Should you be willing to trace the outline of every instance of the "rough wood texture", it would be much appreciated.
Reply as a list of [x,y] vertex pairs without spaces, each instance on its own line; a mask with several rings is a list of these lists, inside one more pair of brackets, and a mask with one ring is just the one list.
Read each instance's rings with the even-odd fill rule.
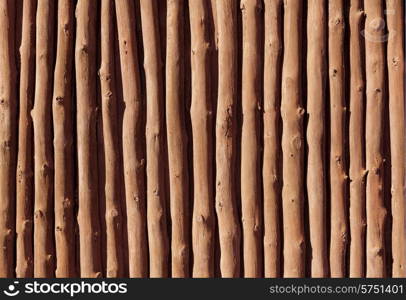
[[97,111],[96,86],[96,81],[91,79],[97,76],[96,65],[96,25],[97,2],[90,0],[79,0],[76,9],[77,26],[76,37],[75,52],[77,103],[77,134],[78,156],[78,175],[79,203],[78,218],[80,242],[80,273],[82,277],[102,277],[101,255],[100,224],[99,214],[98,183],[97,173],[98,169],[97,153],[96,118]]
[[169,253],[166,214],[166,196],[165,179],[164,152],[165,154],[163,139],[165,136],[163,130],[164,119],[163,84],[162,77],[163,73],[160,42],[157,6],[155,2],[148,0],[141,0],[140,2],[144,53],[144,65],[146,85],[146,132],[147,164],[146,169],[147,179],[147,204],[148,236],[150,256],[150,277],[168,277],[168,255]]
[[22,29],[20,48],[19,47],[20,57],[19,104],[20,105],[18,124],[19,129],[18,142],[17,175],[16,173],[16,232],[17,236],[16,243],[16,277],[33,277],[33,209],[34,205],[33,164],[33,127],[30,113],[34,102],[35,76],[35,30],[36,0],[19,2],[20,15],[22,19],[21,31]]
[[311,253],[311,277],[325,277],[328,275],[327,242],[326,203],[326,184],[325,155],[325,117],[326,81],[327,77],[326,70],[326,57],[327,53],[326,48],[326,26],[327,12],[325,1],[321,0],[312,0],[308,2],[307,13],[307,103],[308,123],[306,132],[308,148],[307,173],[307,189],[309,208],[309,222]]
[[53,211],[54,207],[53,202],[54,192],[53,194],[54,167],[52,143],[52,99],[54,32],[53,23],[55,6],[53,1],[39,0],[38,2],[36,20],[36,70],[35,93],[34,107],[31,113],[33,121],[34,135],[34,176],[35,180],[34,229],[34,277],[53,277],[55,270],[55,259],[53,217]]
[[194,258],[193,271],[193,277],[212,277],[214,274],[214,228],[215,222],[214,207],[213,174],[213,149],[212,132],[213,128],[212,111],[213,107],[211,90],[210,89],[210,77],[206,75],[211,72],[210,67],[210,53],[211,49],[210,40],[208,33],[209,26],[208,9],[206,0],[189,0],[190,29],[191,33],[191,59],[192,81],[192,97],[190,110],[193,139],[193,165],[194,187],[194,203],[192,225],[192,241]]
[[14,263],[15,209],[15,192],[16,152],[16,107],[17,102],[16,93],[17,85],[16,85],[15,44],[14,28],[15,24],[15,5],[14,1],[8,0],[0,1],[0,38],[2,42],[0,46],[0,128],[0,200],[0,243],[1,247],[0,256],[0,277],[10,277],[14,276]]
[[384,277],[386,268],[385,264],[384,231],[386,215],[386,209],[384,205],[383,190],[383,132],[384,128],[383,123],[383,115],[385,103],[384,92],[385,94],[385,77],[384,40],[384,27],[382,23],[383,13],[383,1],[379,0],[364,1],[366,18],[364,35],[365,39],[366,69],[366,131],[365,135],[366,141],[366,168],[367,172],[366,193],[366,213],[367,219],[366,248],[366,257],[367,261],[366,272],[366,277]]
[[362,1],[358,0],[352,0],[350,4],[349,26],[350,44],[350,51],[349,55],[350,63],[350,96],[349,100],[350,104],[349,125],[349,156],[350,160],[349,169],[350,185],[349,198],[350,196],[349,205],[350,233],[351,238],[349,258],[349,277],[365,277],[365,237],[366,217],[365,208],[365,159],[364,150],[365,144],[364,140],[365,120],[364,109],[365,111],[365,85],[363,71],[363,59],[362,46],[361,26],[364,15],[362,8]]
[[305,275],[305,251],[304,228],[303,196],[304,185],[303,181],[304,167],[303,163],[304,151],[303,116],[305,111],[302,105],[301,74],[301,51],[302,31],[301,18],[303,9],[301,1],[291,0],[286,0],[284,10],[284,53],[282,77],[282,87],[281,110],[283,125],[282,143],[283,165],[283,187],[282,191],[283,213],[284,252],[284,277],[301,277]]
[[135,11],[134,2],[130,0],[115,0],[120,57],[120,61],[123,90],[123,98],[125,105],[123,120],[122,138],[124,174],[128,238],[129,272],[129,277],[146,277],[148,274],[148,248],[146,232],[145,162],[145,152],[144,147],[145,141],[143,106],[141,95],[141,87],[137,49],[137,39],[135,33]]
[[389,105],[390,127],[391,152],[392,170],[392,185],[391,189],[392,195],[392,255],[393,259],[392,274],[393,277],[406,277],[406,251],[405,208],[405,102],[405,86],[400,83],[405,81],[404,57],[405,53],[404,42],[405,27],[404,22],[404,1],[398,0],[386,0],[387,20],[387,24],[389,32],[389,37],[387,47],[388,81],[389,79]]
[[265,44],[264,61],[264,132],[264,144],[263,165],[262,174],[263,178],[264,212],[264,273],[265,277],[277,277],[281,276],[281,250],[282,242],[280,218],[281,208],[281,182],[282,184],[280,165],[281,154],[280,135],[280,101],[281,93],[280,88],[282,57],[282,48],[283,44],[282,35],[282,0],[264,0],[265,18]]
[[57,260],[56,263],[56,277],[76,277],[75,262],[74,217],[73,210],[74,198],[73,200],[74,178],[73,142],[72,105],[72,89],[71,85],[72,81],[73,56],[74,36],[74,6],[70,0],[59,0],[58,5],[57,43],[55,73],[54,74],[54,86],[52,108],[53,110],[55,178],[54,188],[55,194],[55,244]]
[[105,182],[104,190],[105,204],[106,240],[107,255],[106,264],[106,277],[123,277],[123,267],[122,230],[122,219],[119,165],[118,123],[117,97],[115,76],[114,43],[113,19],[114,1],[110,0],[101,0],[101,65],[99,70],[101,94],[102,124],[103,129]]
[[330,275],[333,277],[345,277],[346,273],[346,254],[348,238],[348,231],[346,189],[347,177],[346,173],[345,140],[345,119],[346,111],[344,95],[345,88],[344,61],[344,0],[328,0],[329,33],[328,44],[329,66],[330,108],[330,148],[329,153],[330,175],[330,220],[331,224],[330,231]]
[[235,0],[216,1],[216,9],[218,21],[218,40],[219,62],[218,68],[219,78],[216,125],[216,210],[218,221],[219,236],[221,255],[220,261],[221,277],[240,277],[240,257],[241,231],[238,219],[238,213],[236,193],[236,110],[237,88],[237,4]]
[[184,67],[184,57],[185,53],[184,44],[184,8],[185,0],[170,0],[167,1],[166,74],[166,116],[168,147],[170,192],[170,211],[172,227],[171,252],[172,268],[172,277],[190,277],[190,228],[189,211],[190,203],[189,186],[188,161],[188,157],[187,153],[188,145],[186,129],[186,105],[184,89],[185,84]]
[[243,240],[244,277],[261,277],[263,272],[262,245],[262,231],[263,231],[261,207],[260,178],[260,164],[259,141],[260,136],[259,121],[261,102],[259,87],[261,82],[261,65],[262,61],[261,54],[259,50],[261,44],[260,27],[263,6],[259,0],[244,0],[241,2],[242,22],[243,31],[242,36],[243,41],[242,50],[242,122],[241,145],[241,196]]

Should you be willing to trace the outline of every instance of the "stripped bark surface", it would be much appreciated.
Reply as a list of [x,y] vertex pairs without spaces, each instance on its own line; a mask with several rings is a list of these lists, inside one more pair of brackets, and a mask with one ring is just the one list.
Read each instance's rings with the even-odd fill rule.
[[352,0],[350,4],[349,26],[350,44],[350,83],[349,87],[350,91],[349,138],[349,154],[350,160],[349,169],[350,185],[349,198],[350,196],[349,204],[350,234],[351,238],[349,258],[349,277],[365,277],[365,229],[366,225],[365,200],[365,160],[364,149],[365,145],[364,141],[365,119],[364,113],[365,107],[365,86],[363,72],[363,60],[361,40],[361,23],[364,17],[361,0]]
[[125,191],[127,220],[129,263],[129,277],[146,277],[148,274],[148,248],[146,230],[145,175],[145,161],[144,138],[145,134],[143,126],[144,126],[143,105],[141,95],[141,87],[137,49],[137,38],[135,34],[135,11],[134,2],[130,0],[115,0],[121,72],[123,89],[123,98],[125,105],[123,120],[122,138]]
[[212,277],[214,274],[214,227],[215,223],[214,204],[214,193],[212,184],[213,176],[213,152],[212,129],[213,129],[212,112],[213,106],[210,87],[210,77],[206,75],[210,73],[210,55],[211,47],[209,35],[209,28],[208,9],[206,0],[189,0],[189,7],[191,38],[191,59],[192,81],[192,97],[190,110],[193,141],[193,165],[194,187],[194,201],[192,225],[193,257],[193,277]]
[[259,121],[261,102],[259,88],[261,80],[261,60],[259,48],[261,47],[260,28],[260,19],[262,15],[262,5],[260,1],[254,0],[243,0],[241,3],[243,33],[242,34],[243,43],[242,47],[242,122],[241,145],[241,195],[243,242],[244,277],[261,277],[263,272],[262,245],[262,224],[260,182],[260,164],[259,141],[260,136]]
[[120,190],[118,128],[117,124],[118,118],[117,99],[115,75],[114,40],[113,21],[114,1],[108,0],[101,0],[101,64],[99,72],[100,79],[102,119],[104,151],[105,187],[104,185],[105,208],[106,236],[107,259],[106,262],[106,277],[123,277],[123,250],[121,246],[122,240],[122,223]]
[[239,226],[236,193],[236,129],[237,67],[237,4],[235,0],[216,1],[216,8],[218,24],[218,39],[219,63],[218,67],[219,77],[219,86],[217,103],[216,130],[216,209],[218,221],[219,237],[221,254],[220,261],[221,277],[240,277],[240,257],[241,231]]
[[279,277],[281,274],[281,267],[280,263],[281,253],[281,226],[280,222],[281,204],[281,178],[280,161],[281,157],[280,148],[280,91],[281,70],[282,62],[282,50],[283,42],[281,34],[282,12],[283,0],[264,0],[265,16],[265,41],[264,64],[264,144],[263,165],[262,174],[263,178],[264,212],[264,273],[265,277]]
[[172,277],[190,277],[190,240],[189,236],[190,232],[189,209],[190,205],[188,163],[187,150],[188,146],[186,128],[186,105],[184,89],[184,39],[184,0],[173,0],[167,2],[167,19],[166,82],[166,116],[168,147],[170,194],[170,211],[172,227],[171,252],[172,270]]
[[16,278],[33,277],[33,209],[34,205],[33,164],[34,163],[32,154],[33,148],[33,127],[30,113],[34,102],[35,76],[35,28],[36,0],[30,1],[22,1],[21,11],[22,23],[22,31],[20,49],[20,59],[21,63],[20,68],[19,93],[19,114],[18,125],[19,129],[18,142],[17,172],[16,177],[16,232],[17,236],[16,243]]
[[13,187],[15,186],[16,158],[16,109],[17,105],[16,88],[15,42],[14,30],[15,16],[15,5],[14,1],[0,1],[0,37],[2,42],[0,46],[0,125],[1,129],[0,134],[0,231],[0,243],[1,247],[0,256],[0,277],[12,277],[14,274],[14,250],[15,222],[14,212],[15,210],[15,191]]
[[96,25],[97,2],[90,0],[79,0],[76,7],[77,29],[76,34],[75,53],[77,101],[77,134],[78,156],[78,177],[79,203],[78,218],[80,242],[80,273],[82,277],[102,277],[101,254],[100,225],[99,213],[98,184],[97,174],[98,170],[97,151],[96,120],[97,116],[96,81],[91,79],[97,75],[96,64]]
[[312,0],[308,2],[307,31],[307,101],[308,124],[306,133],[308,148],[307,173],[307,191],[309,206],[309,222],[311,253],[311,277],[326,277],[328,274],[327,245],[326,200],[326,173],[324,161],[325,157],[325,117],[326,81],[327,77],[326,70],[326,6],[323,0]]
[[74,19],[74,7],[71,0],[59,0],[58,7],[57,43],[55,73],[54,74],[54,86],[52,107],[53,115],[55,162],[55,182],[54,186],[55,196],[55,238],[56,254],[58,258],[56,262],[56,277],[76,277],[75,262],[75,249],[73,203],[74,173],[73,150],[72,98],[72,91],[71,87],[72,79],[74,31],[73,23]]
[[366,240],[366,262],[367,260],[366,273],[366,277],[384,277],[386,268],[385,263],[385,243],[384,239],[386,212],[383,196],[383,132],[384,128],[383,123],[385,78],[384,37],[384,26],[382,25],[383,11],[383,1],[378,0],[364,1],[364,3],[366,17],[364,34],[365,38],[366,72],[366,131],[365,135],[366,141],[366,169],[368,173],[366,184],[366,209],[367,225]]
[[392,181],[391,194],[392,192],[392,255],[393,259],[392,274],[393,277],[406,277],[406,259],[405,198],[405,107],[404,98],[405,100],[405,86],[400,83],[405,80],[404,53],[404,44],[404,1],[398,0],[386,0],[387,22],[389,33],[387,48],[388,80],[389,82],[389,107],[392,173],[391,177]]
[[331,277],[345,277],[346,273],[346,253],[348,238],[346,187],[347,180],[346,169],[345,142],[345,121],[346,111],[344,93],[345,89],[344,60],[344,0],[328,0],[329,35],[328,42],[329,68],[330,106],[330,149],[329,153],[330,173],[330,220],[331,224],[330,231],[330,273]]
[[54,210],[53,200],[54,195],[53,191],[54,169],[52,142],[52,90],[53,74],[54,28],[52,22],[54,18],[54,1],[39,0],[37,5],[36,26],[36,70],[35,93],[34,107],[31,113],[33,121],[34,135],[34,178],[35,182],[34,227],[34,277],[53,277],[55,270],[55,259],[53,217]]
[[164,136],[163,128],[164,120],[164,103],[163,99],[164,95],[162,75],[163,77],[163,67],[161,54],[157,5],[155,2],[148,0],[140,0],[143,42],[144,48],[144,66],[146,81],[146,133],[147,163],[146,167],[147,181],[147,212],[148,234],[150,257],[150,277],[168,277],[168,263],[169,245],[167,229],[166,206],[166,196],[164,164],[164,153],[165,153],[163,140]]
[[303,162],[304,154],[304,145],[303,122],[304,108],[302,107],[301,72],[301,42],[302,38],[301,27],[301,18],[303,9],[301,1],[290,0],[286,0],[284,10],[284,54],[282,74],[282,87],[281,110],[283,127],[282,140],[283,168],[283,187],[282,192],[283,214],[284,254],[284,277],[303,277],[305,274],[305,251],[304,228],[303,196],[304,184],[303,180],[304,168]]

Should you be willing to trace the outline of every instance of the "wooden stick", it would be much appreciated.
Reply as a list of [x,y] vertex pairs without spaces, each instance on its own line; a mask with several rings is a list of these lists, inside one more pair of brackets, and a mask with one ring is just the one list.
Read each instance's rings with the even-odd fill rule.
[[238,217],[238,212],[236,196],[236,114],[237,82],[237,2],[233,0],[226,1],[217,1],[216,6],[218,25],[218,34],[219,64],[218,68],[219,76],[219,87],[217,105],[216,136],[216,210],[218,219],[218,223],[221,255],[220,259],[221,277],[240,277],[240,246],[241,232]]
[[358,0],[351,0],[349,21],[350,49],[349,55],[350,59],[350,100],[349,129],[349,144],[350,162],[349,166],[350,184],[350,206],[349,210],[351,241],[350,245],[349,262],[349,277],[361,277],[365,276],[365,229],[366,225],[365,202],[365,158],[363,150],[365,146],[364,139],[365,118],[364,113],[364,102],[365,84],[363,76],[363,61],[361,39],[361,25],[364,15],[362,8],[362,1]]
[[79,204],[78,219],[80,239],[80,259],[81,277],[102,277],[101,260],[100,222],[99,217],[98,188],[97,170],[98,168],[97,155],[96,116],[96,107],[97,103],[96,96],[96,81],[92,80],[96,75],[96,25],[97,2],[92,0],[79,0],[76,7],[77,25],[75,51],[76,79],[77,95],[77,134],[78,156],[78,174]]
[[144,140],[143,107],[141,95],[141,88],[137,48],[137,40],[135,34],[135,12],[134,1],[128,0],[115,0],[118,31],[119,46],[123,88],[123,96],[125,107],[123,118],[123,157],[125,190],[127,217],[129,260],[129,273],[130,277],[146,277],[148,274],[148,248],[146,232],[145,186],[145,161]]
[[260,22],[262,6],[261,2],[256,0],[244,0],[241,2],[243,34],[242,89],[242,112],[243,116],[241,146],[241,190],[243,239],[244,277],[261,277],[263,268],[262,251],[262,224],[260,186],[260,178],[259,133],[260,100],[259,94],[260,84],[261,58],[259,49],[261,44],[260,35]]
[[54,76],[53,109],[54,142],[55,156],[55,182],[54,186],[55,196],[55,232],[56,254],[57,258],[56,265],[56,277],[76,277],[75,262],[75,242],[74,233],[73,196],[74,181],[73,142],[72,105],[72,99],[71,90],[72,78],[74,31],[73,23],[74,19],[74,7],[71,0],[58,0],[58,7],[57,42],[56,63]]
[[265,27],[264,82],[264,153],[262,174],[263,178],[264,208],[264,265],[265,277],[277,277],[281,276],[281,267],[280,263],[281,251],[281,226],[280,222],[281,204],[281,178],[280,161],[281,157],[280,132],[280,102],[281,92],[280,87],[282,59],[282,49],[283,43],[282,36],[282,0],[265,0]]
[[172,267],[172,277],[189,277],[190,238],[189,237],[190,227],[189,214],[189,184],[186,125],[185,121],[186,105],[184,98],[184,43],[184,0],[167,1],[167,32],[166,71],[166,113],[169,163],[170,197],[172,232],[171,249],[172,257],[171,261]]
[[384,206],[383,191],[383,117],[384,105],[385,71],[383,29],[383,2],[379,0],[364,1],[366,17],[364,36],[365,36],[366,70],[366,94],[367,98],[366,109],[366,168],[368,172],[366,187],[367,241],[366,245],[367,249],[366,253],[367,257],[367,277],[385,277],[385,265],[384,230],[386,215],[386,210]]
[[326,70],[326,29],[327,25],[326,18],[326,8],[324,0],[312,0],[308,1],[307,32],[307,101],[308,123],[306,136],[308,145],[307,176],[307,189],[309,208],[309,224],[311,251],[311,277],[326,277],[328,274],[327,245],[326,200],[326,181],[324,161],[325,155],[325,115],[326,81],[327,77]]
[[284,55],[282,77],[282,89],[281,112],[283,124],[282,144],[283,164],[283,186],[282,193],[284,232],[284,277],[301,277],[305,275],[305,251],[304,228],[303,196],[304,190],[303,176],[304,172],[303,160],[304,152],[303,119],[304,111],[301,100],[301,29],[302,1],[290,0],[285,0],[284,31]]
[[346,188],[347,176],[345,172],[346,165],[345,156],[345,116],[346,112],[344,94],[345,85],[344,78],[344,4],[343,0],[329,0],[328,4],[329,14],[329,33],[328,44],[329,66],[330,102],[330,176],[331,225],[330,242],[330,275],[333,277],[345,277],[346,273],[346,250],[348,238],[348,233],[346,195]]
[[147,173],[147,212],[148,236],[150,255],[150,277],[168,277],[168,262],[169,244],[167,232],[166,211],[166,198],[164,170],[164,152],[163,135],[164,113],[162,70],[162,63],[159,31],[158,14],[156,2],[148,0],[140,0],[143,42],[144,46],[144,65],[146,80],[146,106],[147,114],[146,121]]
[[14,277],[14,247],[15,225],[14,210],[15,212],[15,193],[14,195],[16,164],[16,117],[16,91],[15,38],[14,34],[15,12],[15,5],[14,1],[0,1],[0,37],[2,42],[0,46],[0,128],[0,193],[0,242],[1,246],[0,257],[0,277]]
[[392,255],[393,259],[392,272],[392,277],[406,277],[406,259],[405,204],[405,121],[405,93],[404,48],[404,1],[398,0],[386,0],[387,21],[389,36],[387,47],[387,54],[389,89],[389,109],[390,129],[392,172],[391,178],[392,182]]
[[192,228],[193,251],[194,255],[193,277],[212,277],[214,273],[214,215],[213,172],[212,168],[213,164],[212,117],[212,103],[209,78],[207,75],[210,71],[210,39],[208,35],[209,20],[208,17],[208,8],[205,0],[189,0],[189,8],[191,32],[191,50],[192,54],[191,58],[192,68],[192,101],[190,110],[193,136],[193,158],[194,192],[194,202]]
[[120,189],[118,130],[118,117],[115,73],[114,42],[113,19],[114,2],[110,0],[101,0],[101,64],[99,73],[100,77],[102,116],[105,172],[105,184],[104,188],[106,204],[105,216],[106,224],[107,255],[106,272],[106,277],[123,277],[123,271],[122,227]]
[[22,37],[20,47],[20,57],[21,61],[19,89],[20,93],[19,106],[19,121],[18,148],[16,188],[16,231],[17,235],[16,242],[16,277],[20,278],[27,277],[33,277],[33,211],[34,201],[33,178],[33,132],[32,121],[30,113],[33,105],[35,84],[35,28],[36,0],[22,1]]
[[34,222],[34,277],[53,277],[55,270],[55,263],[53,225],[53,180],[54,175],[52,145],[52,107],[53,55],[54,45],[53,37],[54,1],[39,0],[37,8],[36,25],[36,67],[35,98],[32,116],[34,129],[35,187]]

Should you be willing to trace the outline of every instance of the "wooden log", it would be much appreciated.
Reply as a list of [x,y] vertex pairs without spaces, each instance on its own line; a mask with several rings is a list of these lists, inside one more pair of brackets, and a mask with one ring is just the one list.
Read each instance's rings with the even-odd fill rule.
[[53,75],[54,28],[53,24],[55,1],[39,0],[37,5],[36,26],[36,61],[35,94],[34,106],[31,113],[33,121],[34,135],[34,180],[35,184],[34,225],[34,277],[53,277],[55,269],[54,229],[53,227],[54,209],[54,192],[53,194],[54,167],[52,143],[52,97]]
[[265,277],[281,277],[281,248],[282,242],[280,218],[281,210],[281,166],[280,162],[281,156],[280,133],[280,103],[281,91],[280,87],[282,64],[282,48],[283,44],[282,35],[282,0],[267,0],[264,2],[265,8],[265,42],[264,65],[264,148],[262,176],[263,176],[264,210],[264,273]]
[[79,201],[78,219],[80,242],[80,267],[81,277],[102,277],[101,254],[100,226],[98,194],[98,181],[97,174],[98,170],[97,151],[96,120],[97,116],[96,81],[92,80],[97,76],[96,63],[97,56],[96,49],[96,31],[97,1],[89,0],[79,0],[76,7],[77,27],[76,32],[75,55],[76,82],[77,94],[77,136],[78,158],[78,179]]
[[350,188],[350,202],[349,212],[351,241],[350,245],[349,262],[349,277],[365,277],[365,231],[366,225],[365,202],[365,160],[364,149],[365,145],[364,141],[365,119],[364,111],[365,107],[365,85],[363,71],[363,59],[361,39],[361,25],[364,15],[362,8],[362,1],[358,0],[352,0],[350,4],[349,19],[350,50],[349,54],[350,64],[350,83],[349,87],[350,91],[349,138],[349,152],[350,162],[349,166]]
[[54,77],[54,85],[52,109],[53,113],[55,174],[54,190],[55,194],[55,244],[57,260],[56,261],[56,277],[76,277],[75,261],[74,214],[73,209],[74,201],[73,197],[74,187],[73,135],[72,112],[72,73],[73,61],[74,31],[74,6],[70,0],[58,0],[57,40],[56,61]]
[[213,107],[209,73],[210,73],[210,50],[211,46],[208,31],[209,24],[208,11],[206,0],[189,0],[189,7],[191,38],[192,97],[190,110],[193,139],[193,165],[194,187],[194,201],[192,225],[192,241],[194,257],[193,273],[193,277],[212,277],[214,274],[214,227],[215,223],[213,185],[213,164],[212,111]]
[[101,64],[99,72],[100,79],[103,139],[104,155],[105,183],[104,189],[105,205],[106,243],[107,252],[106,265],[106,277],[122,277],[124,268],[122,240],[122,216],[120,192],[119,155],[118,132],[118,119],[117,98],[115,74],[115,64],[114,51],[115,49],[113,21],[114,1],[108,0],[101,0]]
[[325,124],[325,117],[326,81],[327,77],[326,68],[327,64],[326,37],[327,26],[326,17],[326,8],[324,0],[308,0],[307,17],[307,104],[308,122],[306,134],[308,147],[307,168],[307,191],[309,207],[309,225],[311,253],[311,269],[310,273],[312,277],[326,277],[328,274],[327,233],[326,212],[326,173],[324,161],[325,161],[325,137],[326,133]]
[[385,258],[385,241],[384,233],[386,214],[386,209],[384,205],[383,188],[383,136],[384,128],[383,123],[385,78],[384,34],[383,7],[383,1],[377,0],[364,1],[365,12],[366,16],[364,33],[365,39],[366,71],[366,127],[365,131],[366,143],[366,168],[367,172],[366,193],[366,214],[367,220],[366,247],[366,257],[367,265],[366,273],[367,277],[385,277],[386,273]]
[[166,114],[169,167],[170,195],[170,209],[172,228],[171,253],[172,277],[190,277],[190,232],[189,209],[190,205],[189,186],[188,158],[187,151],[188,145],[186,129],[186,105],[184,89],[185,85],[184,68],[184,57],[185,53],[184,46],[184,0],[173,0],[167,2],[166,73]]
[[392,196],[392,255],[393,259],[392,268],[392,277],[406,277],[406,231],[405,227],[406,223],[405,216],[405,141],[405,98],[404,41],[405,28],[404,21],[404,1],[398,0],[386,0],[386,6],[387,16],[386,16],[389,33],[387,48],[388,82],[389,80],[389,109],[391,162],[392,162],[391,176],[392,184],[391,190]]
[[238,217],[238,211],[236,195],[236,112],[237,86],[237,1],[233,0],[226,1],[217,1],[215,7],[217,14],[219,63],[218,68],[219,78],[216,127],[216,207],[218,222],[219,238],[221,254],[220,261],[221,277],[240,277],[240,256],[241,232]]
[[347,181],[346,168],[345,143],[345,121],[346,111],[344,93],[345,89],[344,60],[344,0],[329,0],[328,5],[328,16],[329,20],[328,39],[330,101],[330,152],[329,160],[330,168],[330,220],[331,224],[330,233],[330,275],[333,277],[346,277],[346,253],[348,238],[348,232],[346,188]]
[[304,185],[303,181],[304,167],[303,163],[304,153],[303,119],[304,109],[302,106],[301,73],[301,39],[302,35],[301,31],[302,1],[290,0],[286,0],[284,10],[284,54],[282,76],[282,88],[281,111],[283,127],[282,142],[283,166],[283,178],[282,201],[283,205],[284,263],[284,277],[303,277],[305,274],[305,259],[304,218],[303,203]]
[[33,174],[33,127],[30,113],[33,106],[34,99],[35,79],[35,30],[36,0],[29,1],[21,1],[20,4],[22,23],[21,28],[22,30],[20,48],[20,59],[21,63],[20,68],[19,93],[19,114],[18,125],[19,129],[18,140],[18,150],[16,182],[16,275],[17,278],[29,277],[33,277],[33,209],[34,205]]
[[129,257],[129,273],[130,277],[146,277],[148,274],[148,248],[146,232],[145,173],[144,124],[143,105],[141,95],[141,87],[137,49],[137,39],[135,33],[135,10],[134,1],[128,0],[115,0],[119,45],[121,72],[123,91],[123,98],[125,105],[122,128],[123,157],[127,222]]

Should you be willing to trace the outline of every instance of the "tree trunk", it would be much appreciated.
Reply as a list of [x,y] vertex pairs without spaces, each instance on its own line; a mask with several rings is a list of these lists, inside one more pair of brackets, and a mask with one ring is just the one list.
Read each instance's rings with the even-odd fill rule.
[[33,134],[32,121],[30,113],[33,105],[35,84],[35,26],[36,0],[22,1],[22,37],[20,47],[20,61],[21,59],[19,92],[20,97],[19,102],[19,120],[18,149],[16,191],[16,231],[17,235],[16,244],[16,277],[20,278],[27,277],[33,277],[33,208],[34,204],[33,175]]
[[77,27],[75,51],[76,78],[77,96],[77,134],[78,156],[78,174],[79,204],[78,219],[80,239],[80,259],[81,277],[102,277],[101,258],[100,223],[99,216],[98,189],[98,180],[97,176],[98,164],[97,159],[96,116],[97,112],[96,103],[96,81],[91,79],[96,76],[96,60],[97,56],[96,49],[96,32],[97,2],[92,0],[79,0],[76,7]]
[[386,6],[389,35],[387,52],[389,84],[389,105],[390,127],[392,173],[391,177],[392,181],[392,250],[393,262],[392,277],[406,277],[406,261],[405,202],[404,196],[405,184],[405,106],[404,102],[405,96],[405,87],[403,83],[405,78],[404,63],[404,1],[398,0],[386,0]]
[[237,0],[216,1],[216,8],[218,21],[219,77],[219,87],[217,105],[216,136],[216,166],[217,170],[216,177],[216,209],[218,220],[218,224],[221,255],[220,259],[221,277],[240,277],[240,254],[241,234],[239,225],[236,192],[236,112],[237,86]]
[[260,29],[262,4],[257,0],[243,0],[241,3],[242,17],[242,26],[243,30],[242,37],[243,43],[242,56],[242,117],[241,156],[241,193],[243,240],[244,277],[261,277],[263,268],[262,251],[262,224],[261,205],[260,182],[259,127],[259,121],[261,101],[260,97],[261,67],[262,60],[259,49],[261,45]]
[[281,204],[281,177],[280,162],[281,156],[280,133],[280,102],[281,92],[280,88],[282,57],[282,4],[282,0],[265,0],[265,26],[264,81],[264,147],[263,168],[262,173],[263,177],[264,209],[264,265],[265,277],[280,277],[281,267],[280,263],[281,253],[281,226],[280,222]]
[[172,277],[189,277],[190,256],[189,219],[189,183],[187,145],[186,125],[185,121],[186,106],[184,88],[184,19],[184,0],[167,1],[167,21],[166,84],[166,113],[169,163],[170,197],[172,232],[172,241],[171,249],[172,257],[171,261],[172,265]]
[[53,65],[54,35],[53,29],[54,9],[54,1],[39,0],[37,8],[36,25],[36,71],[35,94],[34,106],[32,112],[34,131],[34,151],[35,163],[34,167],[35,173],[34,235],[34,277],[53,277],[55,269],[54,239],[53,220],[54,211],[53,198],[53,179],[54,175],[52,145],[52,99]]
[[330,104],[330,177],[331,220],[330,261],[330,272],[332,277],[344,277],[346,274],[346,253],[348,234],[346,195],[346,190],[347,176],[345,172],[346,165],[345,148],[345,114],[346,112],[344,94],[345,87],[344,68],[344,5],[343,0],[329,0],[328,4],[329,14],[329,38],[328,42],[329,64]]
[[0,129],[1,127],[0,136],[0,170],[0,242],[1,246],[0,257],[0,277],[14,277],[14,247],[15,225],[14,210],[15,207],[14,190],[16,166],[16,119],[16,106],[17,102],[16,95],[16,72],[15,57],[16,59],[14,29],[15,19],[15,2],[11,1],[0,1],[0,37],[2,41],[0,48]]
[[283,127],[282,142],[283,166],[283,187],[282,192],[284,235],[284,277],[303,277],[305,274],[305,241],[304,237],[303,186],[303,180],[304,168],[303,164],[304,150],[303,121],[304,110],[302,106],[301,73],[302,68],[301,63],[301,31],[302,1],[290,0],[286,0],[284,12],[284,55],[282,75],[282,88],[281,111]]
[[364,141],[364,124],[365,120],[364,111],[364,100],[365,85],[363,75],[363,58],[360,31],[361,33],[361,24],[364,14],[362,10],[362,1],[358,0],[351,0],[349,23],[350,45],[350,91],[349,138],[349,151],[350,163],[349,167],[350,183],[350,207],[349,212],[350,216],[350,234],[351,238],[349,258],[349,277],[361,277],[365,276],[365,229],[366,225],[365,206],[365,160],[363,150],[365,146]]
[[148,274],[148,246],[146,232],[145,185],[145,168],[144,133],[143,129],[144,124],[143,105],[141,95],[141,87],[137,49],[137,40],[134,33],[135,23],[135,11],[134,2],[130,0],[115,0],[116,10],[121,68],[122,75],[123,95],[125,106],[123,118],[123,157],[125,190],[127,217],[129,260],[129,273],[130,277],[146,277]]
[[214,225],[215,225],[213,185],[213,170],[212,111],[213,107],[211,90],[210,89],[210,67],[211,47],[209,34],[209,20],[208,9],[206,0],[189,0],[189,6],[191,33],[191,42],[192,84],[192,101],[190,110],[193,138],[194,205],[192,227],[193,250],[194,256],[193,277],[212,277],[214,274]]
[[107,256],[106,273],[106,277],[123,277],[123,272],[122,229],[122,218],[121,211],[119,162],[118,125],[118,116],[115,72],[114,45],[113,16],[114,2],[110,0],[102,0],[101,5],[101,57],[100,78],[103,134],[105,180],[104,192],[106,204],[105,211]]
[[367,277],[385,277],[385,256],[384,239],[386,212],[383,195],[383,141],[382,137],[384,128],[383,123],[384,99],[383,95],[385,86],[385,81],[384,40],[384,35],[382,22],[383,18],[383,2],[379,0],[364,1],[366,17],[364,36],[365,36],[366,70],[366,94],[367,98],[366,109],[366,168],[368,172],[366,187],[367,241]]
[[164,149],[163,136],[164,112],[162,70],[163,65],[161,55],[158,16],[157,6],[155,2],[148,0],[140,0],[143,42],[144,46],[144,65],[146,80],[146,109],[147,113],[146,122],[146,130],[147,164],[146,169],[147,179],[147,212],[148,236],[150,255],[150,277],[168,277],[168,255],[169,249],[168,244],[166,208],[166,195],[164,171]]
[[74,16],[74,7],[71,0],[59,0],[58,5],[57,43],[56,62],[54,78],[53,112],[54,134],[55,164],[55,237],[57,261],[56,270],[56,277],[76,277],[75,262],[75,242],[73,229],[74,225],[73,204],[73,186],[74,182],[73,157],[73,147],[72,102],[71,90],[73,55],[73,38],[74,30],[73,26]]
[[326,198],[326,192],[325,187],[326,183],[324,162],[325,158],[325,118],[326,78],[326,8],[324,0],[312,0],[308,2],[307,31],[307,99],[308,124],[306,136],[308,145],[307,176],[307,188],[309,208],[309,223],[311,254],[311,277],[326,277],[328,274],[327,247]]

